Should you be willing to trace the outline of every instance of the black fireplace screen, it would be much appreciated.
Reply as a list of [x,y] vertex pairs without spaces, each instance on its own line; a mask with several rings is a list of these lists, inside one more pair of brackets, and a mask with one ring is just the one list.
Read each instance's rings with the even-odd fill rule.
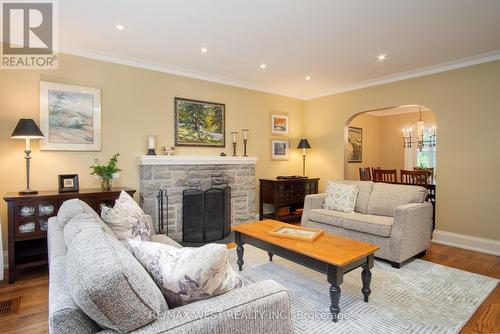
[[204,191],[197,189],[187,189],[183,191],[183,242],[209,242],[219,240],[225,238],[230,234],[231,220],[231,189],[228,185],[223,187],[214,187]]

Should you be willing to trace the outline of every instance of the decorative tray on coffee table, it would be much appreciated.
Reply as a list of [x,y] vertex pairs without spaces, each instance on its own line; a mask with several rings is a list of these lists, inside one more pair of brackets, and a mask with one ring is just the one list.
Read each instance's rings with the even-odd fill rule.
[[313,241],[323,234],[323,230],[313,228],[309,228],[294,226],[281,226],[267,233],[274,236],[293,239],[300,240],[309,241]]

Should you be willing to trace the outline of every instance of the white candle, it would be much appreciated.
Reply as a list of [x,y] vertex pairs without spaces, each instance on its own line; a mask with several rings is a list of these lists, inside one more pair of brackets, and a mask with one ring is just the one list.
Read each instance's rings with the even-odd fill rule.
[[148,149],[153,149],[154,151],[155,147],[155,140],[154,136],[149,136],[148,139]]
[[247,140],[247,131],[242,132],[244,133],[244,139]]
[[236,143],[236,133],[233,133],[233,143]]

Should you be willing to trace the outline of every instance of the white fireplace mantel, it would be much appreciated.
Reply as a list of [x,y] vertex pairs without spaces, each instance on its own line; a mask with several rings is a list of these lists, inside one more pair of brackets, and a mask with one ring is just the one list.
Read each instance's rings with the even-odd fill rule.
[[139,165],[183,165],[222,165],[251,164],[255,165],[259,159],[257,157],[227,156],[159,156],[161,155],[154,156],[142,155],[144,156],[139,156],[137,160]]

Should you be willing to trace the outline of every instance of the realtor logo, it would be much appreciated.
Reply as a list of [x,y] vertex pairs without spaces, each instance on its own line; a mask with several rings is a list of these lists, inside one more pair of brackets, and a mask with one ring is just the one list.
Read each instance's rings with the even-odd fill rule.
[[55,52],[55,5],[54,1],[24,2],[4,1],[2,4],[2,50],[0,67],[4,69],[53,69],[57,68],[57,56]]

